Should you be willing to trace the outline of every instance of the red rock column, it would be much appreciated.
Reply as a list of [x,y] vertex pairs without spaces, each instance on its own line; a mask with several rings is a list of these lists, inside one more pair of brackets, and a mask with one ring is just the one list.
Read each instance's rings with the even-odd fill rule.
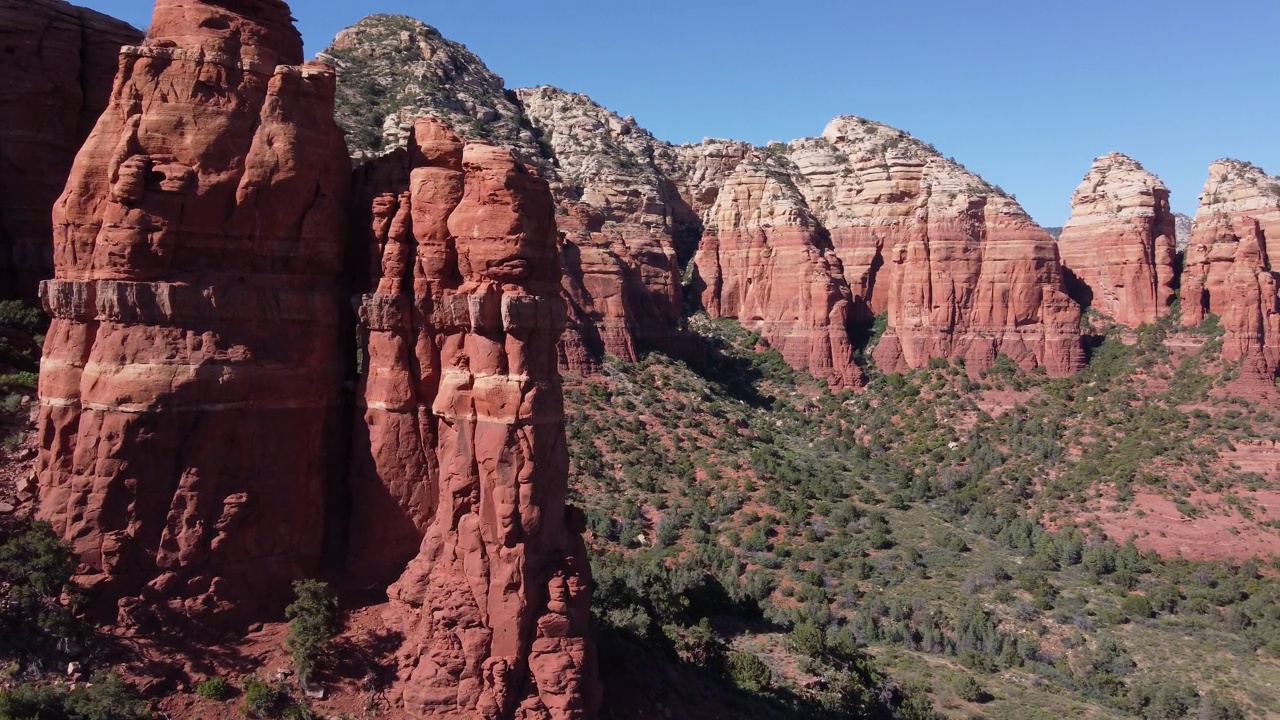
[[1064,228],[1058,244],[1063,266],[1074,274],[1079,283],[1082,304],[1113,318],[1118,323],[1132,327],[1155,322],[1167,314],[1175,296],[1175,220],[1169,204],[1169,191],[1161,181],[1131,158],[1119,153],[1111,153],[1097,159],[1072,197],[1072,215]]
[[410,145],[360,168],[355,175],[355,201],[372,207],[352,209],[369,215],[372,263],[371,290],[360,302],[360,324],[366,361],[357,394],[362,416],[356,423],[349,486],[351,497],[351,526],[348,571],[356,581],[385,586],[397,578],[416,554],[438,501],[437,419],[432,410],[440,382],[440,345],[443,338],[434,325],[436,308],[445,292],[453,292],[461,285],[454,239],[448,229],[449,214],[460,204],[463,192],[463,142],[443,124],[427,118],[418,122]]
[[108,610],[114,601],[119,621],[129,624],[166,609],[204,621],[218,615],[247,616],[288,601],[290,580],[315,572],[324,532],[325,489],[342,379],[342,231],[349,167],[342,135],[333,120],[334,73],[326,65],[301,64],[302,46],[285,3],[274,0],[160,0],[146,44],[123,49],[111,103],[79,155],[54,215],[56,278],[41,287],[45,306],[54,319],[42,364],[38,514],[75,545],[83,574]]
[[[588,639],[590,581],[580,512],[566,508],[568,460],[556,346],[566,319],[552,197],[546,183],[517,163],[508,151],[474,142],[457,155],[458,139],[430,120],[418,123],[409,192],[379,202],[400,204],[394,218],[412,222],[412,232],[397,232],[397,219],[380,247],[383,273],[378,289],[364,301],[370,347],[365,419],[384,489],[369,482],[353,498],[356,515],[372,491],[376,502],[395,502],[409,522],[428,521],[417,554],[390,590],[389,623],[405,632],[401,697],[408,716],[438,718],[588,718],[600,705],[593,649]],[[407,460],[379,450],[428,402],[435,427],[423,436],[422,457]],[[382,331],[369,310],[393,296],[404,297],[411,272],[413,297],[409,323],[399,318]],[[365,534],[387,538],[384,527],[352,526],[353,547],[374,547]],[[424,487],[436,492],[433,515],[415,499]],[[414,477],[403,474],[409,467],[439,468]],[[381,402],[399,387],[412,388],[392,402]],[[413,236],[413,253],[395,238]],[[412,490],[396,484],[405,478],[420,485]],[[419,338],[409,353],[407,338]]]
[[1280,178],[1269,176],[1256,166],[1236,160],[1220,160],[1211,164],[1187,253],[1182,280],[1182,323],[1189,328],[1200,325],[1210,313],[1219,315],[1224,332],[1223,358],[1241,364],[1241,379],[1263,390],[1272,391],[1280,362],[1280,295],[1276,294],[1280,276],[1275,270],[1280,259],[1280,187]]

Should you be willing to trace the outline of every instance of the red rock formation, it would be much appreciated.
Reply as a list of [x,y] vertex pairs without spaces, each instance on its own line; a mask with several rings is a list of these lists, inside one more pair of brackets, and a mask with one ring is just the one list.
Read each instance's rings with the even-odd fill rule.
[[[566,508],[568,461],[556,345],[565,323],[554,205],[548,184],[517,162],[508,150],[461,141],[438,122],[418,120],[410,148],[378,162],[399,168],[388,173],[372,169],[361,182],[387,182],[388,193],[365,192],[374,199],[373,231],[382,259],[376,291],[364,299],[361,319],[369,334],[368,368],[362,390],[374,477],[353,481],[355,516],[399,524],[394,531],[357,520],[353,525],[354,549],[401,541],[415,527],[426,527],[417,555],[390,591],[389,624],[405,632],[401,694],[407,716],[418,718],[586,718],[600,704],[592,648],[588,641],[589,579],[581,512]],[[399,515],[385,512],[394,503]]]
[[1182,321],[1187,328],[1201,324],[1210,312],[1219,316],[1225,332],[1223,355],[1228,360],[1241,362],[1242,378],[1271,389],[1280,361],[1280,297],[1276,296],[1280,275],[1272,271],[1280,262],[1280,178],[1268,176],[1258,167],[1236,160],[1222,160],[1212,163],[1185,259],[1182,281]]
[[1041,365],[1053,377],[1071,374],[1083,367],[1084,357],[1079,335],[1080,308],[1068,297],[1054,241],[1009,196],[900,130],[853,117],[841,117],[830,123],[821,138],[792,142],[787,153],[796,168],[796,184],[831,235],[835,251],[843,262],[848,283],[867,313],[888,313],[888,329],[873,353],[878,367],[887,372],[923,367],[931,357],[963,357],[971,371],[989,367],[1001,353],[1027,369]]
[[571,325],[562,342],[562,359],[570,372],[591,372],[606,353],[633,362],[643,348],[671,349],[681,310],[680,275],[674,236],[681,221],[697,223],[663,173],[662,166],[674,163],[673,150],[638,126],[633,118],[621,118],[582,95],[549,87],[517,90],[524,110],[556,157],[556,170],[548,172],[561,213],[558,224],[564,234],[565,292],[570,307]]
[[341,135],[333,120],[334,73],[326,65],[302,64],[302,45],[285,3],[275,0],[159,0],[145,45],[122,49],[111,102],[78,157],[54,215],[56,279],[42,285],[43,303],[54,319],[47,337],[40,386],[38,514],[72,543],[96,596],[128,624],[165,609],[200,620],[247,616],[287,602],[290,580],[315,572],[323,540],[326,491],[342,377],[343,219],[350,168]]
[[701,285],[703,306],[712,317],[734,317],[774,346],[793,367],[804,369],[836,388],[860,387],[864,379],[860,368],[856,365],[849,331],[852,296],[826,235],[793,187],[766,163],[745,162],[724,182],[708,215],[707,230],[694,261],[695,288]]
[[107,105],[121,45],[137,44],[143,33],[122,21],[57,0],[0,0],[0,47],[3,51],[4,72],[0,74],[0,297],[36,298],[39,281],[53,277],[51,211],[66,182],[75,154]]
[[461,201],[463,189],[463,142],[441,123],[419,119],[409,145],[356,170],[353,221],[362,224],[370,239],[371,291],[361,301],[359,318],[366,367],[356,392],[364,420],[356,423],[349,487],[351,499],[351,528],[348,571],[355,579],[388,585],[417,553],[438,501],[437,421],[432,409],[440,381],[440,349],[432,315],[445,289],[458,287],[455,243],[446,225],[451,211]]
[[1154,322],[1166,315],[1175,297],[1175,265],[1176,223],[1169,204],[1169,191],[1160,180],[1124,154],[1113,153],[1097,159],[1072,198],[1072,216],[1064,228],[1058,243],[1063,266],[1073,274],[1079,285],[1077,300],[1125,325],[1132,327]]

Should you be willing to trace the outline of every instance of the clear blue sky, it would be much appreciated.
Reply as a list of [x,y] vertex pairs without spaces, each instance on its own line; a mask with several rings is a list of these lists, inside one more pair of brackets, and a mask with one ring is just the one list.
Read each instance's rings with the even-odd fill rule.
[[[596,0],[427,2],[407,0],[293,0],[292,6],[311,55],[323,48],[339,30],[374,12],[403,13],[419,18],[475,52],[512,87],[549,84],[584,93],[674,143],[724,136],[758,143],[817,135],[836,114],[857,114],[905,129],[1018,196],[1030,213],[1044,225],[1062,225],[1069,213],[1069,196],[1096,156],[1115,150],[1131,154],[1171,186],[1175,209],[1192,215],[1211,160],[1236,156],[1280,175],[1280,57],[1275,51],[1280,24],[1279,0],[785,0],[652,0],[638,4]],[[150,19],[151,0],[72,0],[145,27]]]

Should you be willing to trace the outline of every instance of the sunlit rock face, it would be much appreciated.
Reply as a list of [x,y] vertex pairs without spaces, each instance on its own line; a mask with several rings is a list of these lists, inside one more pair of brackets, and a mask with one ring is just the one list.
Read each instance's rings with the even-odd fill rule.
[[1176,294],[1175,258],[1177,229],[1169,203],[1169,191],[1159,179],[1129,157],[1117,152],[1097,159],[1072,198],[1072,214],[1059,239],[1059,249],[1063,264],[1077,283],[1077,298],[1083,304],[1121,324],[1133,327],[1155,322],[1169,313]]
[[47,336],[40,382],[38,515],[74,546],[83,580],[93,587],[99,612],[127,625],[180,618],[212,622],[278,611],[291,597],[290,580],[314,574],[321,554],[342,379],[343,227],[350,166],[341,133],[333,120],[334,73],[327,66],[302,62],[302,43],[284,2],[160,0],[144,44],[122,48],[110,102],[78,156],[53,215],[55,278],[42,284],[41,297],[54,322]]
[[1240,362],[1242,379],[1257,382],[1260,388],[1271,388],[1280,362],[1280,300],[1277,296],[1278,276],[1274,270],[1280,255],[1280,180],[1248,163],[1234,160],[1220,160],[1211,165],[1186,255],[1181,288],[1183,324],[1190,328],[1201,324],[1210,313],[1218,316],[1226,333],[1223,352],[1226,359]]

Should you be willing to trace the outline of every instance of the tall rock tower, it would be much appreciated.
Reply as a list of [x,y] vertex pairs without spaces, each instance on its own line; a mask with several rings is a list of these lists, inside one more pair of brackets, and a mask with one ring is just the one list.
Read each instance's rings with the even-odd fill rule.
[[1076,290],[1082,303],[1130,327],[1155,322],[1168,313],[1175,296],[1176,221],[1170,208],[1169,192],[1162,181],[1131,158],[1119,153],[1111,153],[1097,159],[1072,198],[1072,215],[1058,241],[1063,266],[1073,274],[1079,286]]
[[290,580],[315,572],[321,551],[330,456],[340,412],[343,230],[349,166],[343,138],[333,119],[334,74],[328,66],[302,62],[302,42],[285,3],[278,0],[159,0],[144,45],[124,48],[109,105],[76,159],[68,184],[54,211],[56,277],[40,290],[53,323],[47,337],[40,384],[38,514],[75,546],[83,578],[120,623],[139,624],[154,614],[200,619],[243,618],[288,601]]
[[353,447],[351,565],[364,564],[374,576],[404,569],[406,541],[411,562],[390,590],[389,622],[405,634],[401,696],[408,717],[564,720],[593,717],[600,699],[589,629],[590,571],[582,536],[583,514],[566,506],[568,467],[563,401],[555,348],[566,323],[554,203],[548,184],[501,147],[464,141],[434,119],[417,120],[410,144],[362,169],[357,175],[356,198],[366,200],[374,288],[361,302],[361,330],[365,337],[367,368],[359,390],[363,412]]

